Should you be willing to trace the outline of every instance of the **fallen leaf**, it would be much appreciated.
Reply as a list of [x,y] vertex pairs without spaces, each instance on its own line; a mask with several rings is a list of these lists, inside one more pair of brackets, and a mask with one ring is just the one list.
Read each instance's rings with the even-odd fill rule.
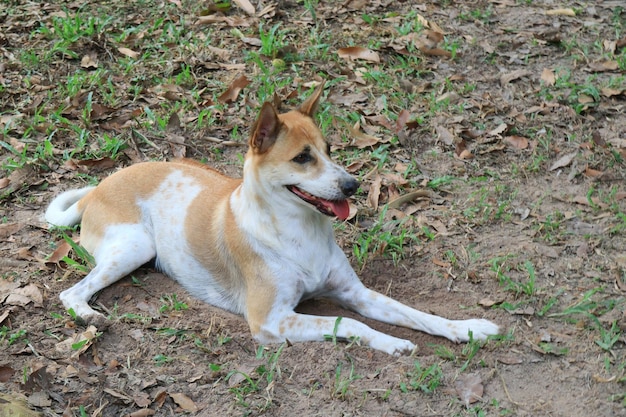
[[610,61],[596,62],[589,63],[589,70],[593,72],[604,72],[615,71],[619,70],[619,65],[617,61],[613,60],[608,60]]
[[138,58],[140,54],[137,52],[125,47],[119,47],[118,50],[120,53],[126,56],[134,59]]
[[350,173],[355,173],[359,171],[363,166],[365,162],[364,160],[356,160],[349,165],[345,167],[346,171]]
[[224,23],[231,27],[235,27],[239,26],[242,27],[246,27],[250,26],[250,22],[248,20],[238,16],[222,16],[211,15],[207,16],[200,16],[194,25],[199,25],[217,23]]
[[87,171],[97,172],[112,168],[116,165],[115,161],[109,157],[105,157],[101,158],[80,160],[72,160],[74,164],[78,167],[82,167],[87,168]]
[[253,5],[247,0],[233,0],[233,2],[251,16],[255,16],[255,9]]
[[[72,336],[56,344],[55,348],[59,353],[66,354],[71,354],[71,357],[75,358],[88,349],[92,345],[93,341],[97,334],[97,328],[91,324],[84,332],[75,334]],[[130,397],[126,397],[130,401]]]
[[177,158],[184,158],[186,155],[185,137],[182,133],[182,130],[179,115],[174,111],[169,118],[168,123],[166,127],[167,137],[169,141],[172,151],[173,156]]
[[96,61],[93,57],[89,55],[85,55],[81,60],[81,67],[87,69],[97,69],[98,65]]
[[516,149],[522,150],[528,148],[529,144],[529,142],[527,138],[520,136],[507,136],[503,138],[504,142]]
[[371,62],[380,63],[380,58],[378,53],[368,48],[356,46],[341,48],[337,50],[338,56],[345,59],[354,60],[359,59]]
[[573,9],[569,8],[559,8],[557,9],[548,10],[544,13],[547,15],[561,15],[575,17],[576,15]]
[[484,391],[484,387],[480,376],[476,374],[468,374],[459,376],[455,383],[455,389],[460,400],[464,403],[466,407],[482,399],[482,396]]
[[604,209],[609,208],[607,204],[602,202],[598,197],[592,197],[590,200],[588,197],[584,196],[576,196],[571,199],[571,202],[582,205],[589,206],[596,206],[602,209]]
[[584,172],[583,174],[587,177],[592,178],[597,178],[603,175],[603,171],[596,170],[591,168],[587,167]]
[[492,130],[487,133],[488,136],[500,136],[500,134],[505,132],[508,128],[508,125],[505,123],[501,123],[501,124],[496,127],[496,128]]
[[549,171],[551,171],[564,167],[568,166],[573,160],[576,156],[578,152],[576,151],[562,156],[556,161],[555,161],[549,169]]
[[136,405],[143,408],[148,407],[152,402],[150,398],[149,394],[148,394],[144,392],[139,392],[133,395],[133,399]]
[[400,132],[405,127],[411,116],[410,112],[408,110],[404,109],[398,114],[398,117],[395,126],[395,132],[396,134]]
[[541,80],[548,86],[552,86],[556,83],[556,78],[555,74],[552,70],[548,68],[544,68],[541,75]]
[[360,122],[356,122],[355,125],[349,128],[352,138],[351,145],[361,149],[383,142],[383,140],[371,135],[364,133],[361,129]]
[[41,292],[35,284],[31,283],[23,287],[17,288],[11,291],[11,292],[6,298],[4,302],[7,305],[25,306],[31,303],[31,302],[37,306],[41,306],[43,302],[43,297]]
[[489,308],[499,303],[495,301],[488,298],[483,298],[478,303],[479,305]]
[[439,140],[440,140],[444,143],[449,146],[453,145],[456,142],[455,137],[448,129],[440,125],[435,125],[435,129],[438,135]]
[[1,383],[5,383],[9,381],[11,377],[15,374],[15,370],[9,366],[7,365],[2,365],[4,366],[0,366],[0,381]]
[[128,417],[147,417],[152,416],[156,414],[156,411],[148,408],[146,408],[134,412],[129,414]]
[[499,356],[496,358],[497,361],[506,365],[512,365],[521,364],[524,362],[522,358],[518,355],[510,354],[509,355],[505,355]]
[[7,177],[3,178],[0,178],[0,189],[7,188],[5,187],[9,186],[10,182],[9,178],[5,178]]
[[586,94],[582,94],[582,93],[578,95],[577,101],[581,104],[587,104],[592,103],[594,102],[594,98],[591,96]]
[[447,268],[451,267],[451,263],[443,261],[437,258],[432,258],[432,262],[436,265],[443,268]]
[[189,397],[182,393],[170,393],[169,395],[175,403],[185,411],[190,412],[198,412],[198,407]]
[[0,239],[5,239],[16,233],[24,227],[24,224],[18,223],[3,223],[5,224],[0,224]]
[[241,75],[233,81],[226,91],[217,98],[220,103],[229,104],[234,102],[237,98],[241,90],[247,86],[251,82],[245,75]]
[[368,101],[368,96],[361,92],[359,93],[348,94],[344,95],[340,94],[335,94],[331,95],[328,99],[331,103],[344,105],[347,106],[351,106],[356,103]]
[[380,195],[381,191],[382,179],[380,175],[376,173],[374,180],[370,186],[367,199],[368,205],[372,208],[376,210],[378,209]]
[[52,405],[52,401],[47,393],[43,391],[34,391],[28,398],[28,404],[34,407],[49,407]]
[[616,89],[606,87],[601,89],[601,94],[606,97],[611,97],[620,95],[624,95],[626,94],[626,90]]
[[519,69],[512,72],[501,75],[500,80],[500,86],[504,86],[512,81],[516,80],[523,77],[530,75],[532,73],[528,70],[524,69]]

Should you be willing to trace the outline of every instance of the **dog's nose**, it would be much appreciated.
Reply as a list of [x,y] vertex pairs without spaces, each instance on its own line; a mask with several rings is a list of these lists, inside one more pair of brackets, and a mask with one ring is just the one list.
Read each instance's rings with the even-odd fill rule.
[[347,197],[352,196],[357,190],[359,186],[359,182],[354,179],[355,178],[350,177],[350,178],[346,180],[341,182],[340,187],[341,190],[343,194]]

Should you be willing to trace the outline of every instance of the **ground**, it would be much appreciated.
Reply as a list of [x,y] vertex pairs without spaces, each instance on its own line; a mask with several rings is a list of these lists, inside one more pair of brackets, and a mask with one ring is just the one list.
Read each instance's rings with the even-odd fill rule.
[[[305,416],[605,416],[626,415],[626,77],[626,11],[622,1],[371,1],[197,2],[171,0],[126,2],[4,2],[0,22],[0,415],[99,416],[244,415]],[[63,309],[57,295],[85,275],[90,261],[77,245],[79,231],[49,228],[41,219],[47,203],[58,192],[96,182],[122,167],[147,159],[197,158],[232,175],[240,175],[246,138],[261,102],[280,99],[284,110],[296,106],[323,79],[328,82],[318,121],[333,146],[333,156],[361,181],[350,220],[336,224],[337,239],[366,285],[416,308],[450,318],[485,317],[501,325],[503,334],[484,343],[457,344],[422,333],[364,320],[375,328],[415,342],[419,349],[410,356],[394,357],[351,343],[338,341],[260,346],[251,338],[245,320],[198,301],[149,265],[99,293],[92,304],[110,318],[108,328],[91,328]],[[356,317],[338,308],[317,300],[298,307],[303,312]]]

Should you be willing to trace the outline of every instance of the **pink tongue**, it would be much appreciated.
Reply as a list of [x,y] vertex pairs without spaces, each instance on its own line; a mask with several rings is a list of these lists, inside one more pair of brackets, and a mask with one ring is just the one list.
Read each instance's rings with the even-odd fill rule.
[[330,205],[331,208],[333,212],[340,220],[344,220],[348,218],[350,209],[349,205],[347,200],[342,200],[340,201],[329,201]]

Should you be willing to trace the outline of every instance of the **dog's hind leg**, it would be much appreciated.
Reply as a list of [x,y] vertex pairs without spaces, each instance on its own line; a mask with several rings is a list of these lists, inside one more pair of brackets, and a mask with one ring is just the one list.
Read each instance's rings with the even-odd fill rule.
[[92,296],[97,292],[122,278],[155,257],[156,253],[152,237],[143,226],[123,224],[109,227],[94,253],[96,265],[85,278],[59,295],[66,309],[72,309],[77,316],[87,322],[95,322],[100,323],[104,321],[104,316],[92,309],[88,303]]

